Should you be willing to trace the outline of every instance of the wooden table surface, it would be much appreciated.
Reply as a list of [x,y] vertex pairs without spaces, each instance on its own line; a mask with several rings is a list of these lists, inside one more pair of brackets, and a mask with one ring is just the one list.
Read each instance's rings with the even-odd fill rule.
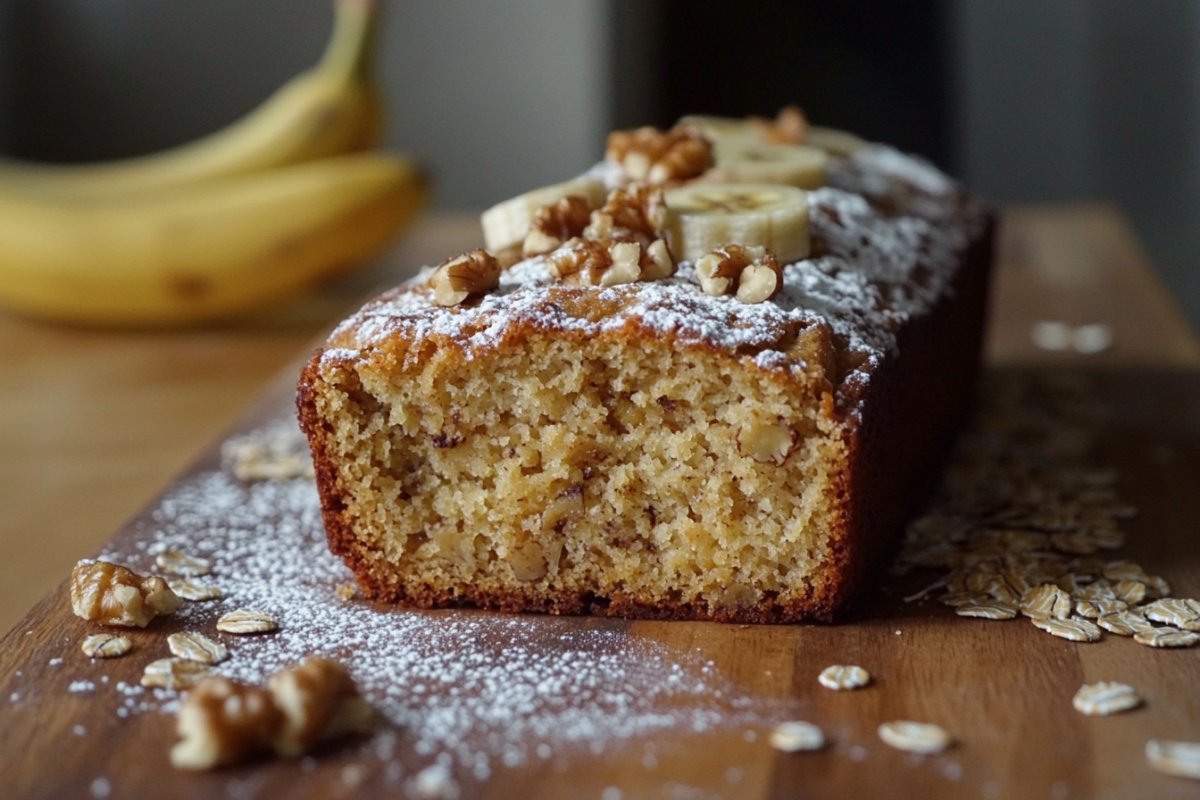
[[[328,326],[374,285],[398,281],[419,265],[477,246],[478,227],[473,217],[429,216],[419,222],[391,258],[323,293],[263,317],[196,332],[102,332],[56,327],[0,314],[0,569],[0,631],[17,623],[40,597],[58,586],[76,560],[92,552],[214,441],[233,428],[243,409]],[[729,681],[767,696],[785,695],[837,656],[848,635],[884,664],[888,684],[922,686],[931,694],[946,682],[962,688],[965,675],[989,683],[989,699],[972,711],[1001,713],[1013,721],[1010,736],[960,753],[961,784],[921,770],[894,754],[879,753],[874,770],[845,759],[788,760],[736,737],[709,743],[720,757],[683,759],[695,797],[837,796],[1016,797],[1013,787],[1035,788],[1047,797],[1125,797],[1154,781],[1153,796],[1200,797],[1200,784],[1154,776],[1128,748],[1129,732],[1200,740],[1200,650],[1148,654],[1127,640],[1071,648],[1043,635],[1025,672],[1006,668],[990,677],[975,675],[956,648],[971,650],[971,664],[1001,663],[1026,632],[1010,626],[988,628],[986,639],[956,640],[937,619],[918,621],[885,604],[876,617],[833,628],[807,626],[747,628],[693,624],[639,623],[622,628],[625,634],[682,649],[705,648]],[[1150,565],[1169,557],[1162,570],[1181,593],[1200,594],[1196,541],[1200,501],[1193,488],[1200,471],[1200,345],[1155,275],[1124,217],[1105,205],[1011,209],[1004,217],[988,347],[989,362],[1002,369],[1066,365],[1095,371],[1121,411],[1106,449],[1119,459],[1128,500],[1158,507],[1135,522],[1131,551]],[[1121,735],[1064,711],[1060,730],[1031,730],[1020,719],[1037,719],[1051,686],[1068,699],[1080,682],[1135,669],[1147,670],[1156,682],[1155,699]],[[526,779],[530,797],[596,796],[617,774],[647,788],[641,766],[607,758],[577,760],[566,770],[498,776],[487,796],[515,796]],[[0,700],[0,777],[12,771],[21,796],[47,796],[87,785],[78,769],[56,782],[45,737],[20,764],[12,757],[17,716]],[[1045,320],[1110,326],[1115,342],[1108,352],[1087,355],[1039,350],[1029,337],[1032,324]],[[71,624],[62,597],[53,596],[12,631],[0,656],[0,688],[6,696],[19,660],[12,650],[29,629],[41,648],[55,638],[54,625]],[[1011,760],[1029,751],[1019,739],[1054,735],[1083,743],[1087,753],[1048,752],[1034,765]],[[876,691],[842,728],[871,735],[865,720],[913,696]],[[933,637],[880,651],[877,634],[894,626]],[[161,721],[123,734],[147,747],[158,747],[169,730]],[[1147,455],[1149,446],[1166,441],[1177,449],[1174,466],[1167,470]],[[200,783],[179,793],[198,796],[226,785]],[[190,786],[174,776],[148,786]],[[163,750],[146,755],[153,764],[166,763]],[[68,726],[66,714],[51,714],[56,726]]]

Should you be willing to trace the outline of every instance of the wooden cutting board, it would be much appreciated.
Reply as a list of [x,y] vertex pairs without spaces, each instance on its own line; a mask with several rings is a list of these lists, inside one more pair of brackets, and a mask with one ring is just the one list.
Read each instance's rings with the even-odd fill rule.
[[[42,602],[0,642],[0,768],[7,797],[213,798],[218,797],[393,797],[437,789],[466,798],[755,798],[778,797],[1062,798],[1197,797],[1200,783],[1153,773],[1142,751],[1148,738],[1200,740],[1200,648],[1159,651],[1113,635],[1089,645],[1049,637],[1022,619],[1003,622],[961,619],[935,602],[905,603],[901,599],[926,579],[889,577],[843,625],[768,626],[635,622],[529,616],[515,618],[467,611],[417,614],[350,601],[386,642],[341,648],[349,664],[370,670],[376,647],[418,658],[393,676],[389,703],[410,709],[408,726],[383,723],[373,738],[331,745],[305,761],[260,761],[203,775],[176,771],[168,763],[175,718],[156,709],[165,701],[123,694],[117,683],[136,685],[146,662],[167,655],[165,636],[182,628],[210,630],[216,608],[132,632],[135,650],[121,659],[91,662],[78,643],[96,628],[71,615],[65,585]],[[1101,460],[1118,470],[1120,495],[1140,508],[1122,553],[1169,580],[1177,596],[1200,596],[1200,378],[1190,372],[1116,369],[1094,375],[1109,416],[1102,433]],[[180,517],[180,491],[221,470],[216,447],[158,500],[122,529],[104,550],[136,561],[165,528],[212,542],[213,519]],[[877,739],[876,726],[891,719],[914,719],[942,724],[958,743],[943,755],[923,757],[892,750]],[[1085,717],[1072,710],[1071,698],[1082,683],[1104,680],[1129,682],[1146,698],[1144,708],[1111,717]],[[823,727],[831,742],[821,753],[776,753],[765,742],[772,723],[787,718],[806,719]],[[453,726],[426,713],[435,705],[456,719],[478,712],[457,751],[487,762],[486,777],[454,761],[452,785],[417,776],[455,746]],[[817,685],[817,673],[832,663],[860,663],[874,676],[868,689],[835,693]],[[290,372],[240,426],[246,432],[291,412]],[[326,617],[294,618],[283,608],[284,630],[299,631],[292,647],[318,641]],[[272,647],[225,637],[233,652],[232,665]],[[433,661],[444,674],[463,678],[418,688],[412,674],[428,677]],[[327,570],[312,586],[332,599],[337,572]],[[255,533],[258,548],[273,535],[270,526]],[[235,503],[216,515],[247,513]],[[298,518],[286,504],[281,523]],[[371,691],[383,691],[377,669]],[[492,674],[507,686],[485,685]]]

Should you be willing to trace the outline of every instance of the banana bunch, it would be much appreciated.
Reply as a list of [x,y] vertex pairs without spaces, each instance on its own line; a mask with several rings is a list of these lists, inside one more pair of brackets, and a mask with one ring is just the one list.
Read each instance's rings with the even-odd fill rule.
[[287,297],[326,277],[377,255],[424,201],[425,183],[412,161],[373,150],[382,129],[382,108],[371,78],[375,0],[337,0],[334,31],[321,62],[282,87],[258,108],[223,130],[174,149],[137,158],[92,165],[54,166],[0,160],[0,304],[30,315],[76,323],[104,325],[187,324],[229,315]]

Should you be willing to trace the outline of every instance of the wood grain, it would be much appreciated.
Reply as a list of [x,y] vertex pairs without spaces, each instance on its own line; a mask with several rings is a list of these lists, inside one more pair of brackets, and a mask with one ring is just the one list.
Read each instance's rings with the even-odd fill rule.
[[[1155,774],[1143,763],[1142,746],[1149,737],[1200,740],[1200,649],[1160,652],[1114,636],[1087,646],[1053,639],[1024,622],[961,620],[936,604],[900,603],[914,582],[891,579],[845,625],[768,627],[578,620],[573,625],[607,625],[631,642],[645,641],[711,659],[720,677],[752,696],[787,705],[824,728],[832,744],[822,753],[781,755],[739,729],[633,740],[599,755],[577,748],[546,762],[498,770],[487,784],[463,783],[464,797],[525,798],[599,797],[606,787],[620,786],[623,797],[830,798],[885,797],[1196,797],[1200,784]],[[147,500],[206,440],[211,441],[272,372],[294,357],[362,285],[283,311],[276,320],[193,333],[120,334],[65,330],[0,316],[0,362],[19,383],[0,382],[0,493],[0,591],[11,619],[86,553],[127,513]],[[1120,216],[1103,207],[1021,210],[1007,215],[989,353],[1004,369],[1068,365],[1095,373],[1112,414],[1103,439],[1103,459],[1119,468],[1121,494],[1143,510],[1130,525],[1129,555],[1170,580],[1178,595],[1200,596],[1200,375],[1200,347],[1156,279]],[[404,788],[353,744],[324,751],[308,770],[293,762],[262,762],[209,775],[179,774],[166,764],[173,720],[157,713],[121,719],[92,693],[69,693],[68,685],[94,669],[77,649],[89,626],[71,615],[60,585],[0,641],[0,770],[6,798],[85,797],[108,785],[111,797],[398,797]],[[1037,351],[1029,341],[1029,324],[1039,319],[1109,323],[1117,335],[1113,352],[1088,358]],[[920,759],[889,749],[874,735],[877,724],[897,717],[939,722],[959,741],[944,755]],[[1147,698],[1145,708],[1111,718],[1082,718],[1069,703],[1081,682],[1129,681]],[[426,229],[427,261],[468,247],[474,222],[443,218]],[[863,691],[836,694],[818,686],[815,675],[828,664],[850,662],[869,668],[875,681]],[[241,420],[243,429],[283,412],[290,404],[288,374]],[[135,683],[142,662],[128,658],[103,665],[111,680]],[[175,622],[132,633],[144,648],[157,647]],[[401,748],[397,758],[407,777],[428,760]],[[192,471],[216,464],[212,448]],[[138,534],[128,524],[116,536],[126,541]],[[386,280],[394,262],[374,274]]]

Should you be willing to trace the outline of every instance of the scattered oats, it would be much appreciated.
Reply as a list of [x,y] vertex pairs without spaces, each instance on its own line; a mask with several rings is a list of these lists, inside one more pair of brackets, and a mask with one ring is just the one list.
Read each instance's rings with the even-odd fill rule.
[[1129,560],[1116,560],[1107,563],[1103,571],[1104,577],[1111,581],[1132,580],[1147,584],[1152,580],[1141,566]]
[[1162,627],[1147,631],[1137,632],[1134,636],[1134,640],[1146,646],[1167,648],[1190,647],[1200,641],[1200,633],[1180,630],[1172,627]]
[[210,665],[215,665],[229,658],[229,652],[225,645],[212,640],[198,632],[178,632],[168,636],[168,646],[171,653],[179,658]]
[[1098,626],[1117,635],[1128,636],[1155,630],[1155,627],[1134,611],[1128,610],[1100,616],[1095,622]]
[[608,786],[603,789],[601,793],[600,800],[622,800],[623,794],[621,790],[615,786]]
[[80,724],[76,724],[72,729],[75,736],[81,737],[86,735],[87,731],[86,727]]
[[826,668],[818,675],[818,680],[822,686],[835,690],[853,690],[867,685],[870,681],[870,675],[866,669],[856,665],[834,665]]
[[264,612],[250,609],[240,609],[223,615],[218,621],[216,626],[219,631],[234,634],[250,634],[274,631],[278,628],[278,622],[270,615]]
[[1048,617],[1062,620],[1070,617],[1072,609],[1072,602],[1069,594],[1056,585],[1047,583],[1035,588],[1025,595],[1021,604],[1021,612],[1034,619]]
[[1180,599],[1161,599],[1140,608],[1148,619],[1188,630],[1200,630],[1200,613],[1188,601]]
[[278,420],[265,427],[226,441],[221,448],[222,460],[238,479],[245,481],[266,480],[284,480],[300,477],[313,479],[314,471],[307,440],[301,432],[294,420]]
[[773,729],[769,736],[769,742],[774,749],[789,753],[818,750],[824,747],[825,739],[822,730],[811,723],[800,721],[788,721],[780,724]]
[[1100,549],[1098,543],[1090,536],[1080,533],[1059,532],[1054,534],[1050,537],[1051,544],[1054,549],[1062,552],[1077,555],[1087,555],[1095,553]]
[[1060,619],[1049,617],[1035,617],[1031,619],[1035,626],[1055,636],[1077,642],[1093,642],[1099,640],[1102,635],[1101,630],[1091,622],[1080,618]]
[[1005,620],[1015,618],[1018,612],[1014,607],[1004,603],[993,601],[980,602],[961,605],[956,608],[956,615],[964,617],[970,617],[994,620]]
[[882,741],[894,748],[914,753],[933,754],[942,752],[949,747],[952,741],[950,735],[941,727],[933,724],[908,721],[894,721],[881,724],[878,729],[878,734]]
[[224,596],[223,590],[216,586],[208,585],[192,580],[184,578],[178,578],[167,582],[171,589],[181,598],[191,601],[205,601],[219,599]]
[[12,692],[10,695],[10,703],[17,703],[20,699],[20,692]]
[[1096,602],[1118,599],[1112,585],[1107,579],[1101,578],[1081,588],[1076,594],[1079,598],[1095,603]]
[[1085,600],[1075,601],[1075,611],[1079,616],[1091,619],[1096,619],[1102,616],[1127,610],[1128,606],[1124,601],[1112,599],[1114,600],[1097,600],[1093,602]]
[[174,549],[168,549],[156,555],[156,563],[162,570],[178,575],[191,578],[209,574],[211,570],[211,563],[205,559],[189,555]]
[[84,680],[78,680],[70,683],[68,687],[68,692],[73,693],[89,692],[95,690],[95,685],[92,681]]
[[1085,355],[1092,355],[1102,353],[1112,348],[1114,337],[1111,327],[1103,323],[1093,323],[1077,326],[1072,333],[1072,346],[1076,352]]
[[336,593],[343,601],[350,601],[356,595],[357,589],[354,583],[345,583],[337,585],[336,589]]
[[1141,699],[1132,687],[1122,683],[1112,682],[1101,682],[1094,684],[1084,684],[1073,697],[1073,704],[1076,710],[1086,715],[1095,716],[1108,715],[1137,707],[1142,703]]
[[1074,328],[1065,322],[1054,320],[1042,320],[1034,323],[1030,330],[1031,341],[1039,348],[1051,351],[1064,351],[1072,348]]
[[209,667],[204,663],[173,657],[159,659],[147,665],[140,682],[142,687],[162,688],[176,691],[189,689],[209,674]]
[[1182,742],[1151,739],[1145,745],[1145,755],[1148,763],[1153,769],[1172,776],[1196,779],[1200,779],[1200,742]]
[[63,659],[60,657],[51,658],[48,662],[48,666],[57,666],[63,664]]
[[101,800],[108,797],[111,793],[111,784],[106,778],[98,777],[91,782],[90,787],[90,792],[92,796]]
[[85,638],[81,644],[81,648],[84,654],[91,658],[114,658],[127,654],[132,648],[132,643],[127,637],[108,634],[95,634]]
[[943,596],[938,600],[943,604],[948,606],[957,608],[965,605],[975,605],[988,602],[991,598],[987,594],[972,592],[955,592]]
[[1112,586],[1113,593],[1117,599],[1129,605],[1136,605],[1142,602],[1145,598],[1147,593],[1147,589],[1146,585],[1138,581],[1128,580],[1121,580]]

